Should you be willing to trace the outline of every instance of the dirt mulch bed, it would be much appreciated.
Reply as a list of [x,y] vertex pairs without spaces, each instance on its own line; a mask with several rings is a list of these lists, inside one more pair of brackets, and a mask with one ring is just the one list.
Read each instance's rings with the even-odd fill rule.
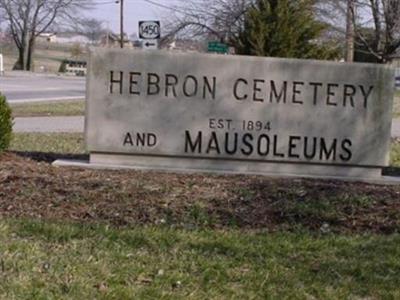
[[291,230],[304,228],[320,232],[355,232],[392,233],[400,231],[400,187],[373,185],[361,183],[345,183],[336,181],[277,179],[259,176],[222,176],[203,174],[177,174],[158,172],[132,171],[103,171],[53,167],[43,160],[37,161],[11,153],[5,153],[0,156],[0,217],[10,217],[103,223],[121,226],[160,224],[188,228],[205,227],[218,228],[235,227],[248,229]]

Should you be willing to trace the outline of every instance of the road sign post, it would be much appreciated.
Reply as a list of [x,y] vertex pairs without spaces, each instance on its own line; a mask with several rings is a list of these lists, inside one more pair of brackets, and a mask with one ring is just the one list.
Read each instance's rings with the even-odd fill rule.
[[1,76],[4,72],[3,60],[3,56],[4,55],[0,54],[0,74]]
[[158,21],[140,21],[139,24],[139,38],[143,40],[142,43],[142,48],[148,50],[154,50],[158,49],[158,40],[160,39],[161,33],[160,26],[160,22]]
[[229,47],[225,44],[220,42],[214,41],[210,41],[208,44],[208,52],[224,54],[227,54],[229,50]]
[[142,43],[142,48],[148,50],[154,50],[158,49],[158,40],[154,39],[156,40],[144,40]]

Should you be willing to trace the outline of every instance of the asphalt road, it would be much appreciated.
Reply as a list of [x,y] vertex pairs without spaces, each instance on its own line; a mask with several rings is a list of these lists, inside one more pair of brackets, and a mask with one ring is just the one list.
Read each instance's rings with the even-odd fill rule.
[[400,119],[393,119],[392,124],[392,129],[391,133],[392,137],[399,138],[400,138]]
[[0,92],[5,95],[10,103],[25,102],[47,101],[54,100],[64,100],[81,99],[85,97],[85,78],[81,77],[74,77],[53,75],[35,74],[24,72],[7,72],[2,76],[0,76]]
[[52,132],[56,133],[65,132],[84,132],[84,116],[73,116],[71,117],[30,117],[14,118],[13,132],[29,132],[48,133]]

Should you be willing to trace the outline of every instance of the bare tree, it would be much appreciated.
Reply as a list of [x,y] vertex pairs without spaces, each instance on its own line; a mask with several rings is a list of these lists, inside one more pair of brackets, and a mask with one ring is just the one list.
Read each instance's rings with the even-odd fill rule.
[[355,12],[355,4],[354,0],[347,0],[347,6],[346,27],[346,62],[353,62],[354,60],[354,42],[355,32],[354,28]]
[[106,34],[108,31],[107,29],[103,27],[103,23],[105,22],[94,18],[82,18],[77,24],[75,31],[80,33],[87,37],[92,43],[98,41],[101,37],[101,36]]
[[183,0],[171,9],[175,12],[174,17],[169,17],[169,21],[167,25],[167,32],[166,39],[179,34],[184,36],[197,37],[210,37],[228,43],[236,37],[242,27],[244,14],[251,0]]
[[346,30],[347,3],[348,0],[315,0],[315,13],[318,18],[325,23],[330,25],[331,29],[344,37]]
[[[375,57],[375,61],[383,63],[389,61],[394,54],[400,49],[400,0],[315,0],[315,13],[319,20],[329,24],[330,30],[326,32],[327,39],[336,40],[342,44],[345,50],[346,32],[354,31],[354,41],[356,50],[366,52]],[[182,0],[181,4],[174,7],[175,17],[167,17],[170,21],[167,27],[167,38],[179,34],[192,37],[212,37],[227,43],[234,42],[243,25],[244,16],[247,9],[255,1],[251,0]],[[346,35],[350,51],[353,37],[350,33]],[[345,22],[349,15],[352,24]],[[352,53],[348,53],[350,59]]]
[[91,0],[5,0],[0,0],[0,15],[3,15],[5,22],[7,22],[14,41],[18,49],[18,59],[14,67],[16,69],[31,70],[33,62],[32,59],[35,46],[35,41],[37,36],[49,29],[49,27],[57,21],[66,20],[70,20],[76,17],[82,9],[88,8]]
[[[186,37],[202,37],[216,39],[233,46],[238,43],[240,33],[244,27],[245,14],[251,6],[255,4],[255,0],[181,0],[181,3],[172,8],[175,13],[173,18],[169,12],[165,40],[176,35],[182,35]],[[334,40],[338,40],[345,31],[342,24],[345,24],[345,18],[337,18],[338,10],[342,8],[341,1],[347,0],[315,0],[315,13],[318,19],[330,25],[335,30],[326,31],[324,39]],[[343,15],[340,11],[339,16]]]
[[330,24],[332,28],[345,39],[346,25],[346,16],[348,12],[347,8],[350,1],[354,10],[352,13],[355,41],[357,51],[363,51],[374,57],[376,62],[384,63],[391,60],[391,58],[400,48],[400,0],[320,0],[319,9],[320,17]]
[[363,30],[363,26],[355,26],[356,34],[359,40],[362,44],[372,55],[376,57],[377,61],[383,63],[390,61],[392,56],[397,52],[400,47],[400,0],[357,0],[360,11],[367,13],[368,19],[366,20],[368,27],[372,27],[372,37],[368,37]]

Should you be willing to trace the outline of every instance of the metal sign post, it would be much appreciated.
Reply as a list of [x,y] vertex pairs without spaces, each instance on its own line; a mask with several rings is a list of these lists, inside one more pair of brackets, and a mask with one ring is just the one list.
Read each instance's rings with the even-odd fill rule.
[[158,40],[145,40],[142,45],[143,49],[151,50],[155,50],[158,49]]
[[395,71],[395,86],[397,90],[400,90],[400,68],[396,68]]
[[212,41],[208,42],[208,52],[214,53],[227,54],[229,50],[229,48],[226,44],[219,42],[215,41]]
[[3,75],[4,73],[3,59],[3,55],[1,53],[0,56],[0,75]]
[[143,39],[142,44],[142,48],[148,50],[154,50],[158,49],[158,41],[160,38],[161,34],[160,25],[160,21],[140,21],[139,24],[139,39]]

